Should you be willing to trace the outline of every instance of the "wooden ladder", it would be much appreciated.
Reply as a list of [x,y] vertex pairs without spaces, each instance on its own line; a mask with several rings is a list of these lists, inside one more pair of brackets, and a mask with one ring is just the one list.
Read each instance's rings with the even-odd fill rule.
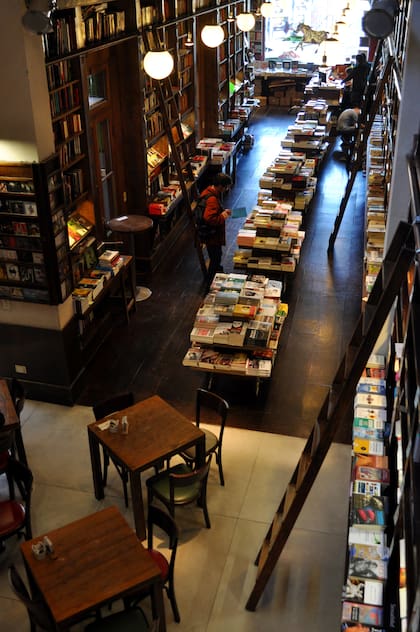
[[389,55],[386,62],[379,74],[375,89],[372,96],[372,89],[375,85],[375,80],[380,64],[382,46],[378,43],[374,61],[369,77],[368,83],[365,91],[364,100],[365,112],[363,110],[351,161],[350,172],[344,195],[340,204],[339,211],[336,217],[333,230],[330,236],[328,248],[328,253],[331,255],[334,245],[357,174],[362,167],[368,140],[376,114],[379,110],[385,86],[392,68],[393,62],[393,57]]
[[[187,143],[184,137],[181,118],[175,93],[169,76],[162,80],[153,80],[158,98],[164,129],[168,139],[171,150],[171,157],[175,166],[183,197],[185,207],[193,234],[194,244],[198,254],[200,264],[204,277],[207,278],[207,268],[202,247],[194,219],[194,211],[195,203],[199,196],[198,188],[191,164]],[[163,50],[163,46],[155,29],[151,28],[144,33],[144,45],[145,51],[156,50]]]
[[253,611],[256,606],[308,495],[334,438],[335,434],[355,396],[356,387],[392,306],[415,253],[415,245],[413,225],[401,221],[385,257],[363,312],[360,316],[345,354],[295,469],[261,547],[255,563],[258,567],[256,581],[246,605],[247,609]]

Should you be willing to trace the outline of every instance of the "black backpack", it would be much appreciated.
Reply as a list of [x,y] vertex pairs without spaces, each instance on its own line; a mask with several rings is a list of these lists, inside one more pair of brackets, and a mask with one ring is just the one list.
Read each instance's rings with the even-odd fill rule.
[[208,224],[204,219],[204,214],[206,206],[207,200],[210,197],[215,196],[214,192],[198,198],[195,208],[194,213],[195,224],[200,240],[204,241],[210,237],[215,235],[217,231],[217,228]]

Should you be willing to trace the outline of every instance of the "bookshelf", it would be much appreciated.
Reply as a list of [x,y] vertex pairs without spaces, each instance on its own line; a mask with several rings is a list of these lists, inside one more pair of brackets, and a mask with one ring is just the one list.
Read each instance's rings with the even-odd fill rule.
[[66,218],[64,208],[64,192],[59,155],[54,155],[39,164],[0,164],[0,171],[0,290],[2,298],[18,301],[52,304],[62,303],[72,291],[72,274],[70,265]]

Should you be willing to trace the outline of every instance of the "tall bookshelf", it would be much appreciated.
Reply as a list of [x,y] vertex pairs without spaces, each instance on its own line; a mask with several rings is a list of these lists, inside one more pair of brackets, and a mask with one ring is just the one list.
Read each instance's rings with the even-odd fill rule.
[[0,294],[2,298],[9,300],[51,304],[63,303],[72,290],[72,275],[69,258],[69,251],[66,220],[64,210],[64,191],[58,154],[40,163],[22,164],[0,164]]

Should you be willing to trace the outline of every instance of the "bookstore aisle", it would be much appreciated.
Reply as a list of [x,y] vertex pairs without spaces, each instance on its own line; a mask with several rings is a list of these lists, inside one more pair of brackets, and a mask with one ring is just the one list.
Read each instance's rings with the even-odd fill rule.
[[[231,411],[224,437],[223,458],[226,485],[220,487],[216,465],[212,464],[208,486],[208,506],[213,528],[203,529],[202,510],[191,506],[176,513],[181,532],[176,564],[175,580],[181,623],[175,623],[165,597],[168,632],[234,632],[255,631],[322,632],[339,630],[347,535],[351,427],[344,427],[339,442],[334,443],[255,612],[244,609],[255,580],[255,557],[286,485],[293,472],[350,333],[360,305],[362,234],[362,189],[354,192],[338,238],[333,262],[326,258],[328,239],[346,178],[344,164],[335,162],[331,152],[320,177],[316,201],[306,220],[306,236],[295,280],[287,289],[289,310],[272,379],[257,396],[245,378],[221,377],[213,386],[230,401]],[[131,389],[139,399],[156,393],[192,417],[195,389],[203,384],[203,375],[181,365],[188,345],[190,330],[205,289],[195,251],[185,237],[168,259],[168,265],[152,279],[153,296],[139,305],[128,326],[121,323],[87,371],[80,400],[74,408],[28,400],[22,415],[23,433],[28,459],[35,476],[32,519],[34,536],[111,505],[116,505],[132,525],[132,510],[124,506],[120,480],[114,469],[110,467],[106,498],[102,501],[94,500],[86,427],[93,419],[91,403],[119,391]],[[269,110],[256,114],[252,128],[256,141],[253,149],[239,160],[237,184],[225,203],[231,207],[250,206],[255,202],[259,176],[275,153],[292,119]],[[20,632],[29,628],[25,607],[11,594],[7,581],[7,565],[14,562],[23,573],[18,540],[9,538],[0,565],[0,629],[5,632]],[[231,272],[237,231],[243,219],[230,222],[224,265]],[[0,494],[7,482],[0,478]]]
[[[337,161],[332,146],[318,177],[317,191],[303,225],[306,234],[298,266],[284,297],[289,306],[289,311],[282,333],[274,371],[271,380],[263,383],[257,398],[252,379],[217,375],[213,388],[230,402],[231,408],[229,423],[233,426],[303,437],[308,436],[349,339],[360,310],[362,279],[364,208],[364,177],[359,174],[337,239],[333,257],[329,260],[327,256],[328,242],[340,200],[344,192],[347,177],[344,163]],[[195,390],[206,382],[204,374],[182,366],[182,360],[189,345],[189,337],[196,313],[204,296],[205,288],[196,252],[187,231],[168,255],[167,263],[151,279],[152,297],[139,305],[128,326],[122,323],[108,340],[89,367],[83,379],[83,388],[78,403],[89,406],[104,395],[129,389],[140,399],[157,393],[185,413],[192,415]],[[295,116],[281,113],[278,108],[261,108],[253,116],[250,130],[255,136],[254,146],[238,160],[236,184],[225,200],[226,207],[251,209],[256,200],[260,176],[279,151],[284,137]],[[233,255],[236,249],[236,236],[245,219],[229,219],[223,265],[226,272],[233,271]],[[336,437],[338,441],[351,442],[350,418]]]

